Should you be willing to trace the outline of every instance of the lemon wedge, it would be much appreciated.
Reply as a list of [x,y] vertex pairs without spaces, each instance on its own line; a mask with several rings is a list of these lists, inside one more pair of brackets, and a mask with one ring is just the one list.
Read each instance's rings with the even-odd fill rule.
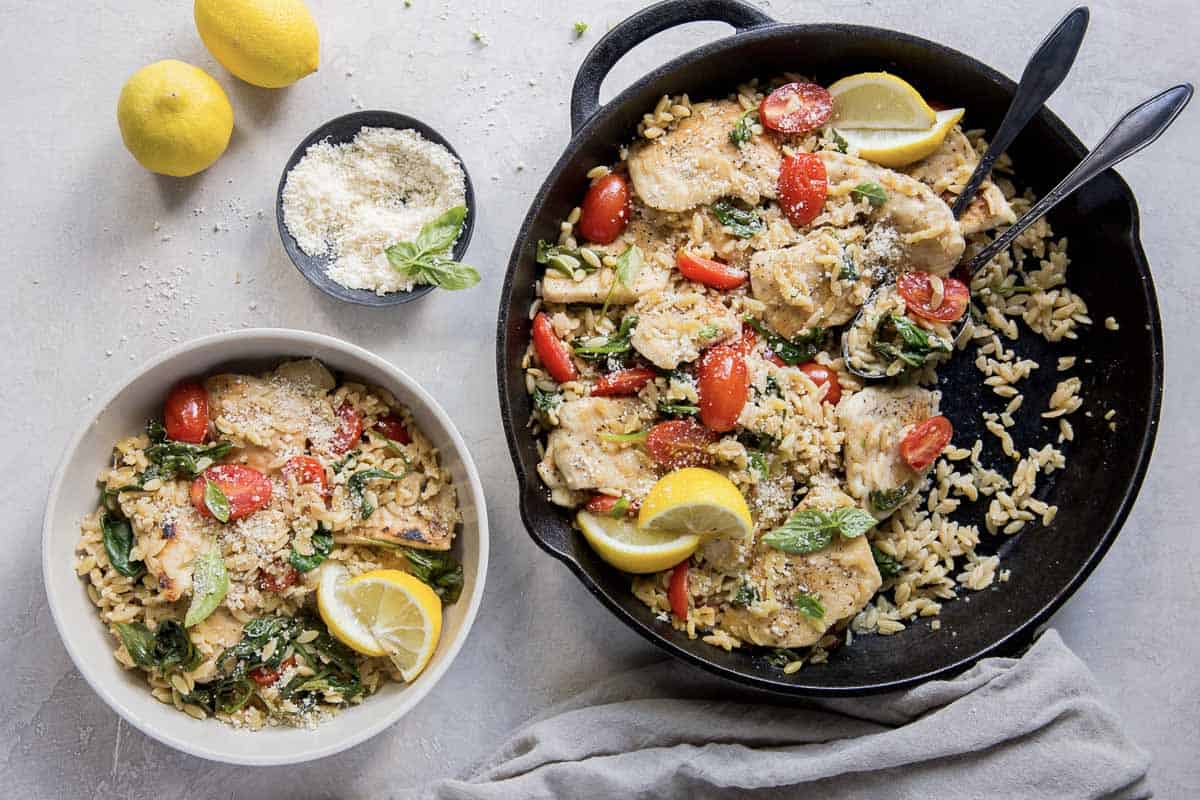
[[672,567],[690,556],[700,546],[700,537],[688,534],[671,534],[645,530],[627,520],[595,515],[581,510],[576,516],[576,520],[585,538],[593,549],[604,561],[625,572],[641,574],[658,572]]
[[357,652],[370,656],[389,656],[407,683],[413,681],[426,666],[435,651],[442,628],[442,601],[432,589],[413,575],[397,570],[374,570],[351,579],[343,566],[331,563],[323,567],[318,590],[318,610],[331,634]]
[[935,112],[912,85],[897,76],[882,72],[865,72],[843,78],[828,88],[833,102],[833,115],[831,123],[836,129],[848,128],[857,129],[926,130],[935,125]]
[[638,524],[642,529],[678,535],[693,535],[703,538],[743,538],[751,535],[753,526],[748,507],[742,494],[726,477],[712,470],[701,468],[684,468],[667,474],[657,482],[643,502],[639,511]]
[[928,157],[938,149],[948,134],[964,115],[965,109],[959,108],[937,112],[935,126],[923,131],[903,130],[887,130],[837,129],[839,133],[848,144],[857,151],[860,157],[889,168],[899,168]]

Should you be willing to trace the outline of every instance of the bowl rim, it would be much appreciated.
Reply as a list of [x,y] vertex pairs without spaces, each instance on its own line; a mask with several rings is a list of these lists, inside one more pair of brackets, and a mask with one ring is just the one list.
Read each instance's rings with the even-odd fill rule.
[[[76,669],[101,699],[124,720],[148,736],[176,750],[211,761],[246,766],[274,766],[301,763],[337,754],[376,736],[410,712],[445,675],[468,637],[482,602],[489,557],[489,533],[485,495],[474,461],[464,440],[447,413],[419,383],[385,359],[361,347],[332,336],[287,328],[250,328],[201,336],[176,346],[147,361],[119,381],[97,402],[90,406],[65,448],[48,491],[42,529],[42,581],[55,627]],[[105,677],[73,638],[65,634],[67,619],[58,594],[52,591],[51,573],[64,567],[51,561],[50,541],[59,499],[63,491],[66,474],[90,428],[128,386],[150,371],[186,353],[220,346],[235,339],[269,337],[302,345],[323,345],[381,370],[416,397],[444,428],[463,467],[477,513],[478,556],[475,579],[467,601],[460,631],[452,641],[442,644],[444,657],[398,698],[394,708],[345,738],[319,748],[280,756],[247,754],[211,747],[206,743],[181,739],[157,729],[154,723],[122,705],[108,689]],[[254,735],[271,735],[264,730]]]
[[384,109],[361,109],[325,121],[305,136],[293,150],[284,164],[275,194],[275,214],[278,232],[288,258],[309,283],[329,296],[341,301],[369,308],[386,308],[414,301],[432,292],[436,287],[430,284],[418,285],[408,291],[391,292],[381,295],[366,289],[352,289],[337,283],[325,275],[322,268],[309,262],[285,223],[283,207],[283,194],[289,174],[312,146],[328,138],[348,123],[358,123],[358,131],[367,126],[385,127],[414,131],[426,139],[447,149],[458,162],[464,174],[464,200],[467,210],[460,235],[452,249],[454,260],[462,260],[468,248],[474,228],[476,206],[473,185],[466,163],[450,142],[434,128],[421,120],[403,113]]

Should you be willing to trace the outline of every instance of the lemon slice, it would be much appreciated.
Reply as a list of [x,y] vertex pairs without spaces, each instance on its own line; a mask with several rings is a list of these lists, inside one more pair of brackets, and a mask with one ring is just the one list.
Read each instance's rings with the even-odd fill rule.
[[753,526],[748,507],[742,494],[727,478],[712,470],[700,468],[685,468],[667,474],[657,482],[641,505],[637,522],[642,529],[679,535],[690,534],[705,538],[741,538],[750,536]]
[[935,112],[912,85],[897,76],[882,72],[865,72],[843,78],[828,88],[833,101],[834,114],[831,123],[835,128],[911,130],[926,130],[935,125]]
[[948,134],[964,115],[965,109],[960,108],[937,112],[936,125],[924,131],[901,130],[886,130],[836,129],[851,147],[857,150],[860,157],[889,168],[903,167],[927,157],[935,152]]
[[692,535],[666,534],[642,529],[628,520],[594,515],[586,511],[579,511],[576,520],[585,538],[593,549],[603,560],[625,572],[640,574],[658,572],[672,567],[690,556],[700,545],[700,537]]
[[423,670],[435,651],[442,628],[441,600],[432,589],[413,575],[397,570],[375,570],[350,579],[345,569],[337,564],[327,564],[323,569],[318,590],[318,609],[329,630],[335,637],[354,650],[368,656],[389,656],[406,682],[411,682]]

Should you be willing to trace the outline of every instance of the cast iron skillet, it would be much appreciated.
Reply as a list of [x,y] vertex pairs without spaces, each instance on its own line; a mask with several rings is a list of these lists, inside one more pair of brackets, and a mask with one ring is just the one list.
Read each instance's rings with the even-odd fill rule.
[[[983,552],[999,552],[1012,579],[943,605],[939,632],[920,620],[894,636],[866,636],[831,654],[829,661],[786,676],[749,651],[727,653],[686,637],[656,619],[630,592],[628,578],[596,558],[563,509],[553,506],[536,473],[537,445],[525,426],[531,410],[520,364],[529,339],[529,311],[539,270],[534,259],[537,239],[555,240],[560,222],[583,197],[590,167],[615,162],[619,144],[632,140],[638,120],[663,94],[689,93],[695,99],[722,95],[744,79],[795,70],[824,84],[858,71],[887,70],[903,76],[939,102],[967,107],[967,124],[995,131],[1016,88],[1013,81],[974,59],[939,44],[895,31],[839,24],[783,25],[737,0],[665,0],[634,15],[605,34],[586,58],[576,78],[571,105],[573,138],[534,199],[511,255],[499,311],[497,359],[501,412],[520,487],[521,514],[535,543],[566,564],[621,621],[673,655],[742,684],[794,694],[847,695],[896,689],[964,669],[984,656],[1016,652],[1085,579],[1113,542],[1134,501],[1150,460],[1161,403],[1163,364],[1161,325],[1149,268],[1138,238],[1137,206],[1127,185],[1111,170],[1076,193],[1049,215],[1056,235],[1070,237],[1071,287],[1083,296],[1096,323],[1075,342],[1049,344],[1035,335],[1022,336],[1021,351],[1043,365],[1021,387],[1027,397],[1013,434],[1021,448],[1056,440],[1057,422],[1039,417],[1060,375],[1054,370],[1058,355],[1075,355],[1086,406],[1070,418],[1076,441],[1064,445],[1068,466],[1050,478],[1041,475],[1036,496],[1061,507],[1050,527],[1032,526],[1014,537],[984,537]],[[600,108],[599,86],[614,63],[632,47],[660,31],[695,20],[718,20],[734,26],[736,35],[700,47],[651,72]],[[1041,195],[1061,179],[1087,151],[1058,117],[1043,109],[1010,148],[1020,179]],[[943,410],[954,423],[958,443],[984,437],[986,455],[1008,475],[1013,466],[979,424],[980,409],[1000,410],[1004,402],[983,388],[971,358],[961,355],[942,369]],[[1119,320],[1119,331],[1108,331],[1101,321],[1111,315]],[[1114,410],[1115,431],[1103,416]],[[987,506],[974,507],[979,519]]]

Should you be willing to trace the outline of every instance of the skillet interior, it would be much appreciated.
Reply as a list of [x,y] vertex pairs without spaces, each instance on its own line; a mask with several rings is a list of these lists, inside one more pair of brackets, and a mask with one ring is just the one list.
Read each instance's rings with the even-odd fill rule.
[[[1010,537],[985,537],[981,552],[1001,552],[1012,580],[943,605],[940,632],[921,620],[895,636],[869,636],[831,654],[829,661],[786,676],[745,652],[727,653],[686,637],[657,620],[629,591],[628,578],[600,561],[570,525],[569,515],[551,503],[535,472],[537,449],[525,426],[530,410],[520,363],[529,335],[528,313],[538,272],[533,255],[538,238],[555,239],[559,225],[586,190],[586,171],[596,164],[615,162],[617,145],[630,140],[641,114],[665,93],[688,92],[695,99],[720,96],[741,80],[794,70],[824,83],[857,71],[886,70],[900,74],[938,102],[967,106],[966,126],[995,130],[1012,97],[1013,82],[967,56],[925,40],[880,29],[842,25],[768,25],[704,46],[650,73],[599,111],[579,130],[537,195],[512,253],[499,314],[497,361],[502,416],[521,487],[521,513],[535,542],[566,563],[615,614],[648,639],[691,662],[739,682],[796,694],[851,694],[893,689],[964,668],[985,655],[1015,651],[1082,582],[1111,544],[1128,513],[1148,465],[1162,396],[1162,336],[1150,273],[1139,242],[1136,204],[1126,184],[1110,170],[1057,207],[1049,216],[1056,235],[1070,237],[1070,286],[1085,298],[1095,324],[1076,341],[1052,344],[1025,332],[1020,351],[1043,365],[1020,387],[1027,397],[1013,435],[1021,449],[1055,440],[1058,421],[1039,418],[1059,375],[1054,366],[1058,355],[1077,355],[1085,406],[1071,418],[1076,440],[1063,446],[1068,466],[1051,479],[1040,478],[1037,496],[1061,507],[1055,523]],[[1086,152],[1076,137],[1052,114],[1043,110],[1010,148],[1020,182],[1041,195],[1063,177]],[[942,368],[943,410],[955,423],[955,442],[961,445],[982,436],[992,464],[1008,475],[1013,468],[979,423],[980,410],[1000,410],[1004,403],[984,388],[971,356],[961,355]],[[964,507],[957,518],[980,522],[985,504]],[[1111,314],[1121,323],[1119,331],[1107,331],[1102,321]],[[1102,417],[1115,410],[1115,433]]]

